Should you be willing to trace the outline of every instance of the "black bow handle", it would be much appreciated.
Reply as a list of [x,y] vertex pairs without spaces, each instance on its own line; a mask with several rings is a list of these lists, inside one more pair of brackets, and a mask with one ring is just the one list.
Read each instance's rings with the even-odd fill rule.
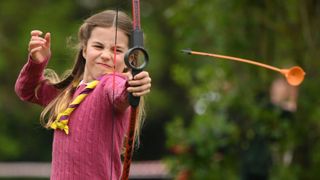
[[[147,65],[149,61],[149,57],[147,51],[141,46],[134,46],[133,48],[129,49],[126,53],[124,58],[126,66],[131,69],[131,72],[133,77],[137,74],[144,70]],[[132,92],[131,94],[130,92],[128,96],[129,100],[129,104],[133,107],[137,107],[138,106],[140,101],[140,97],[136,96],[133,96]]]

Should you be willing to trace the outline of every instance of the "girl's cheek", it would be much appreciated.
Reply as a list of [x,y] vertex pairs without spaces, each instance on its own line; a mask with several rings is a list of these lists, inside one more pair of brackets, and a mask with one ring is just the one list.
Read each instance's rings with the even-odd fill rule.
[[118,57],[117,60],[119,62],[124,62],[124,55],[122,55]]

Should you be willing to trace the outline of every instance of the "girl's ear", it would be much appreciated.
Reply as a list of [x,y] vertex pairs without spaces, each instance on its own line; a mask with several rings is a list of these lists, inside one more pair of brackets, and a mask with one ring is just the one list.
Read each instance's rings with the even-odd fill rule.
[[86,50],[87,50],[86,46],[83,46],[82,51],[82,55],[84,58],[85,60],[86,58]]

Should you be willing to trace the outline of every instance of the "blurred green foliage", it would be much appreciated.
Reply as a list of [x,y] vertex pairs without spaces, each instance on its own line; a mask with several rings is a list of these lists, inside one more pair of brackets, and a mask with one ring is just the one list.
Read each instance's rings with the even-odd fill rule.
[[[150,64],[147,68],[152,78],[152,92],[147,96],[148,116],[142,133],[140,149],[135,152],[134,158],[138,160],[167,158],[167,162],[174,176],[189,176],[193,179],[239,179],[247,171],[264,174],[264,169],[269,170],[271,179],[319,179],[318,168],[320,164],[319,120],[320,114],[318,88],[319,80],[320,34],[320,3],[315,0],[291,0],[287,1],[273,0],[266,1],[226,0],[141,0],[142,27],[146,34],[146,46],[151,57]],[[41,128],[37,120],[42,107],[22,102],[14,95],[14,84],[20,70],[26,60],[29,34],[33,28],[52,32],[52,59],[49,66],[61,73],[71,66],[74,54],[68,39],[74,40],[79,26],[84,18],[102,9],[115,8],[120,4],[120,8],[130,13],[130,1],[74,0],[69,1],[59,0],[32,0],[28,1],[4,0],[0,2],[0,124],[0,161],[51,161],[51,132]],[[250,65],[206,57],[190,56],[180,53],[185,48],[246,58],[272,65],[285,68],[295,65],[303,67],[307,74],[305,80],[299,88],[298,109],[294,114],[284,115],[281,109],[270,105],[269,90],[273,80],[282,76],[274,72]]]
[[318,179],[319,175],[316,170],[320,162],[318,157],[319,151],[319,95],[315,92],[319,83],[318,74],[320,47],[320,2],[312,0],[302,1],[297,0],[283,1],[251,1],[243,0],[233,1],[213,0],[209,1],[197,0],[179,0],[166,9],[165,13],[168,24],[173,30],[176,50],[187,48],[208,52],[230,55],[252,59],[281,68],[288,68],[294,65],[299,65],[307,72],[306,79],[299,88],[298,105],[297,111],[291,113],[271,104],[269,94],[271,84],[274,79],[284,77],[268,70],[250,65],[205,57],[177,54],[175,63],[171,64],[171,74],[176,82],[186,90],[189,105],[193,107],[193,112],[191,116],[177,115],[174,121],[168,124],[167,129],[168,140],[167,145],[173,153],[168,159],[173,174],[180,178],[187,176],[191,179],[261,179],[265,178],[276,179]]

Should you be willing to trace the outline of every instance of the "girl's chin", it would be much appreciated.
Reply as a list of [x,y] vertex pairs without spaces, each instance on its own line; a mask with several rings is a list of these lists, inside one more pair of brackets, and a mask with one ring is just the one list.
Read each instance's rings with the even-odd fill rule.
[[98,73],[96,76],[96,78],[98,78],[104,75],[108,74],[112,74],[115,72],[113,71],[103,71],[105,72]]

